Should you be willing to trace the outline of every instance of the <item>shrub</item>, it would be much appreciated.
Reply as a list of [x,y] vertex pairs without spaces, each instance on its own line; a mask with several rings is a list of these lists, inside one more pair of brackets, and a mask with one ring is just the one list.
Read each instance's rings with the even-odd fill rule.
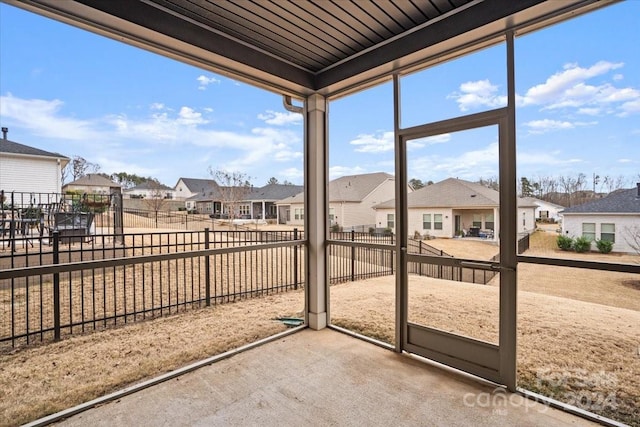
[[574,242],[572,238],[567,236],[561,235],[560,234],[557,238],[557,244],[559,248],[560,249],[564,251],[568,251],[572,249]]
[[331,226],[331,231],[334,232],[340,232],[342,231],[342,227],[338,224],[335,224]]
[[591,249],[591,245],[592,241],[588,238],[584,237],[580,237],[576,238],[573,244],[573,248],[575,251],[580,253],[589,251]]
[[613,247],[613,242],[605,240],[596,240],[596,245],[600,253],[606,254],[611,252]]

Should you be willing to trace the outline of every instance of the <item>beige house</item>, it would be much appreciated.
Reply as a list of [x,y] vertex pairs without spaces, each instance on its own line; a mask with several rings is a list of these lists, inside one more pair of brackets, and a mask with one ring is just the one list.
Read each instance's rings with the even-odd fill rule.
[[[411,234],[418,234],[425,236],[448,238],[459,236],[480,237],[498,241],[499,232],[499,192],[476,183],[454,178],[449,178],[442,181],[422,188],[408,195],[408,229]],[[391,229],[395,234],[396,228],[395,200],[391,199],[375,206],[375,215],[377,227]],[[535,204],[519,198],[518,203],[518,233],[531,233],[535,228]]]
[[104,194],[108,195],[121,192],[121,185],[112,181],[104,176],[97,174],[88,174],[80,178],[67,184],[62,187],[63,192],[74,191],[79,193],[96,194]]
[[[380,172],[367,174],[344,176],[329,182],[329,220],[331,227],[336,225],[348,230],[356,226],[367,227],[375,227],[375,212],[372,207],[395,196],[395,178],[391,174]],[[277,202],[279,223],[295,225],[304,225],[304,192]]]

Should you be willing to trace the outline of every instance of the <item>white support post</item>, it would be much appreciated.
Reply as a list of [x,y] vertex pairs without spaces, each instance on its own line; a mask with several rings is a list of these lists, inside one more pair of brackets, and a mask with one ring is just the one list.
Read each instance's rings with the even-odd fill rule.
[[317,330],[325,328],[328,322],[328,293],[326,237],[327,233],[326,221],[327,205],[327,173],[328,169],[327,134],[327,99],[315,93],[307,98],[305,104],[305,231],[308,244],[307,249],[306,289],[307,293],[307,321],[310,328]]

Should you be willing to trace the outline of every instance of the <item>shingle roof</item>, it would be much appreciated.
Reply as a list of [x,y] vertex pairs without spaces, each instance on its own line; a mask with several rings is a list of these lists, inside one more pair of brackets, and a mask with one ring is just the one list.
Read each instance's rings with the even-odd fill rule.
[[206,191],[213,186],[217,186],[216,180],[210,179],[186,178],[179,178],[179,182],[181,179],[182,181],[190,192],[194,193]]
[[150,181],[145,181],[127,190],[128,192],[136,190],[173,190],[173,188],[167,186],[161,183],[149,180]]
[[[329,182],[329,202],[360,202],[368,195],[386,180],[395,178],[392,175],[382,172],[345,176],[338,178]],[[282,201],[286,203],[304,203],[304,193],[300,193],[295,196]]]
[[304,187],[297,185],[275,184],[269,184],[259,188],[254,188],[245,200],[261,200],[278,201],[298,194],[304,191]]
[[0,139],[0,152],[5,153],[33,156],[50,157],[69,160],[69,158],[65,156],[58,153],[50,152],[33,147],[22,144],[5,139]]
[[122,186],[101,175],[97,174],[88,174],[76,180],[69,183],[65,184],[64,188],[65,187],[72,185],[97,186],[120,187]]
[[[449,178],[434,184],[429,185],[408,194],[408,208],[419,208],[426,207],[430,208],[439,207],[453,208],[474,207],[495,207],[499,206],[499,192],[479,184],[455,178]],[[374,206],[375,209],[386,208],[395,208],[395,200],[393,199]],[[536,205],[518,197],[518,207],[535,207]]]
[[533,197],[524,197],[523,200],[530,204],[540,206],[540,204],[544,204],[553,207],[557,209],[561,209],[565,207],[551,202],[546,201]]
[[603,198],[595,200],[579,205],[567,208],[560,212],[562,214],[595,213],[640,213],[640,183],[639,188],[635,188],[620,190],[614,192]]

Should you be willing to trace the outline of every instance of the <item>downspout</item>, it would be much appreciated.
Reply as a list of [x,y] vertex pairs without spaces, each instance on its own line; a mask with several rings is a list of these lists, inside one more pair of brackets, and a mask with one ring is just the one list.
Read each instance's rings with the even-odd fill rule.
[[283,105],[286,110],[290,112],[296,113],[303,114],[304,109],[300,106],[294,106],[292,103],[292,97],[288,95],[283,95]]

